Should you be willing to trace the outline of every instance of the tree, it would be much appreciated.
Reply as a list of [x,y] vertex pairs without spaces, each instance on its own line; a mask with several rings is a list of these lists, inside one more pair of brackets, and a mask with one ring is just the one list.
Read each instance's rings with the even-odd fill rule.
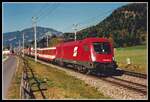
[[115,45],[114,38],[113,40],[113,35],[111,33],[108,39],[113,46]]

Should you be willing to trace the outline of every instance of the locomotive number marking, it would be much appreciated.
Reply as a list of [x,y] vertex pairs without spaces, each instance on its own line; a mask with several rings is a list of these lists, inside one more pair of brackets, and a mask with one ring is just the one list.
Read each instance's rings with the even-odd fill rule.
[[77,52],[78,48],[77,45],[75,48],[74,46],[73,56],[76,57],[77,56]]

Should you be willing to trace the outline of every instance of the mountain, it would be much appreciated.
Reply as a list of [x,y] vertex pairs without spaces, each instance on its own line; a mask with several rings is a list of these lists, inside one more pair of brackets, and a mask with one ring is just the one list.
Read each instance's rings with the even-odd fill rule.
[[[10,46],[10,44],[13,46],[18,46],[19,44],[19,39],[22,44],[23,36],[24,33],[25,42],[30,42],[34,40],[34,29],[32,28],[28,28],[26,29],[25,29],[21,31],[8,32],[3,34],[3,43],[4,47],[9,46]],[[49,34],[49,36],[55,35],[57,36],[61,36],[62,32],[60,32],[51,28],[40,27],[38,26],[36,27],[37,35],[37,41],[38,41],[44,37],[45,37],[48,32]]]
[[104,19],[103,21],[94,26],[92,26],[88,28],[82,30],[78,32],[78,34],[77,38],[80,39],[84,39],[84,38],[93,36],[96,37],[108,37],[106,38],[112,37],[113,41],[114,39],[114,44],[116,47],[125,46],[130,46],[134,45],[145,44],[146,43],[147,35],[147,4],[145,3],[131,3],[133,4],[128,4],[118,8],[112,12],[112,14]]

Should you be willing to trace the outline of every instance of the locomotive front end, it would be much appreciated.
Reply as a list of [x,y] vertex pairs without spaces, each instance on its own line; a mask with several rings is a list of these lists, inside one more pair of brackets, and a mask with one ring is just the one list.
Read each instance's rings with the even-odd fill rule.
[[91,49],[91,59],[93,63],[93,66],[96,70],[101,71],[106,71],[115,70],[117,67],[116,61],[114,59],[114,55],[113,48],[110,42],[108,41],[101,41],[99,42],[92,42]]

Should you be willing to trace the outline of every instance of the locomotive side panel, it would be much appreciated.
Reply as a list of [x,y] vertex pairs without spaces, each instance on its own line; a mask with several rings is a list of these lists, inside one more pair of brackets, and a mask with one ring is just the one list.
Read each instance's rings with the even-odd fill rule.
[[85,42],[81,42],[83,43],[80,43],[79,47],[80,45],[80,49],[78,51],[78,56],[77,60],[79,61],[86,62],[90,62],[91,61],[90,58],[90,47],[89,43]]
[[72,60],[77,60],[78,53],[79,47],[79,42],[72,42],[70,43],[64,44],[63,47],[63,59]]

